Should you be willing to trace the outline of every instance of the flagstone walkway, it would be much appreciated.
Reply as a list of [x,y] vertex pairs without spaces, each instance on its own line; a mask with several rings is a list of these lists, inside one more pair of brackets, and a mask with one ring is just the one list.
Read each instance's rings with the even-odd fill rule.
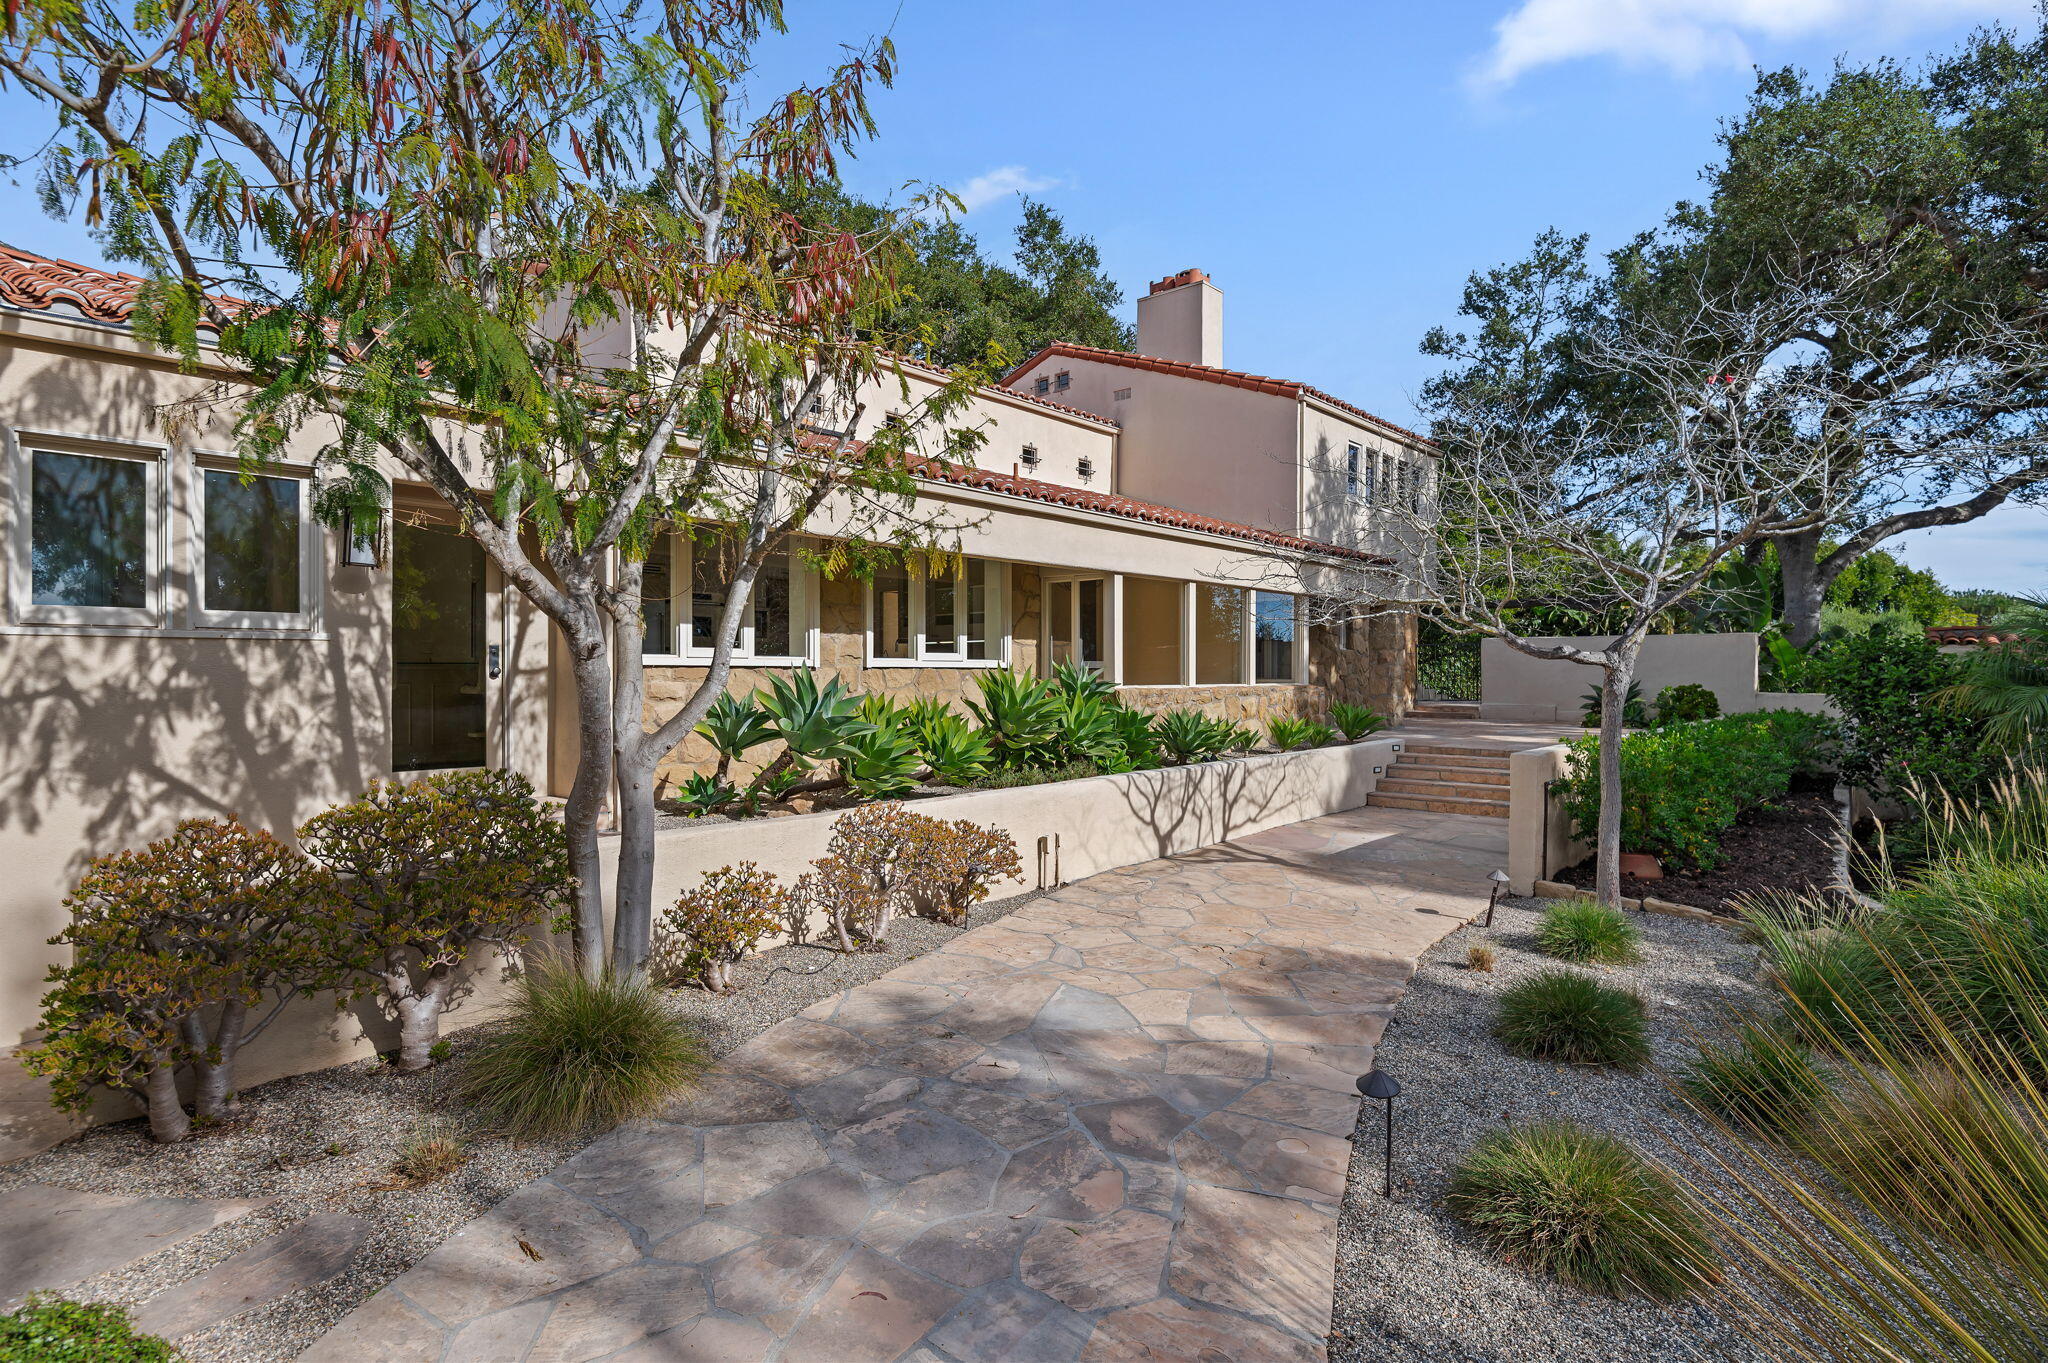
[[782,1360],[786,1363],[1121,1360],[1282,1363],[1323,1358],[1332,1300],[1336,1209],[1344,1190],[1361,1075],[1420,951],[1485,907],[1488,874],[1505,861],[1505,824],[1475,817],[1360,808],[1078,882],[775,1027],[739,1050],[661,1118],[612,1132],[445,1243],[302,1355],[310,1363],[488,1360]]

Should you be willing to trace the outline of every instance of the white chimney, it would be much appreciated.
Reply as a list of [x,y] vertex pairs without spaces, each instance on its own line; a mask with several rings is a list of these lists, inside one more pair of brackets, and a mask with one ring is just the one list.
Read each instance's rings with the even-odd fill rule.
[[1222,294],[1200,269],[1188,269],[1153,283],[1137,306],[1137,352],[1152,357],[1215,367],[1222,367]]

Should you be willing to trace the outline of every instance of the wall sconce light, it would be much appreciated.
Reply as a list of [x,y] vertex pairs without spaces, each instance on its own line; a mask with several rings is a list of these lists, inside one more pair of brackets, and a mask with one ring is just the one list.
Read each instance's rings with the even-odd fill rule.
[[1492,883],[1488,905],[1483,926],[1489,928],[1493,927],[1494,910],[1500,895],[1509,882],[1509,875],[1503,870],[1496,869],[1489,878]]
[[340,567],[381,567],[379,525],[359,530],[352,511],[344,514],[340,535],[341,544]]
[[1385,1136],[1383,1170],[1383,1197],[1391,1199],[1391,1170],[1393,1128],[1393,1100],[1401,1094],[1401,1087],[1391,1076],[1376,1068],[1357,1081],[1356,1087],[1363,1096],[1382,1102],[1385,1116]]

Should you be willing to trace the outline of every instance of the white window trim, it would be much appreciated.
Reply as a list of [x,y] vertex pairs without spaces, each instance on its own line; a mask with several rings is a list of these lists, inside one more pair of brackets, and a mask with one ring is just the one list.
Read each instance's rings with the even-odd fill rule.
[[[1307,638],[1308,624],[1303,620],[1302,598],[1299,594],[1255,589],[1247,593],[1247,623],[1246,634],[1248,646],[1247,674],[1252,685],[1267,686],[1296,686],[1306,684]],[[1257,598],[1262,595],[1285,596],[1294,603],[1293,617],[1294,629],[1291,644],[1290,677],[1283,679],[1264,679],[1259,677],[1257,667]]]
[[1353,442],[1348,445],[1345,461],[1345,489],[1347,497],[1353,500],[1359,500],[1365,496],[1365,477],[1366,455],[1360,443]]
[[[796,553],[794,544],[785,548],[790,566],[792,636],[802,638],[802,652],[783,655],[756,655],[753,651],[754,628],[751,607],[744,612],[731,655],[733,664],[761,668],[799,668],[816,666],[819,653],[819,591],[817,571]],[[706,667],[715,659],[715,649],[686,643],[693,609],[693,547],[689,535],[674,532],[668,536],[673,603],[669,651],[643,654],[642,666]]]
[[1011,659],[1010,604],[1010,564],[1001,560],[976,559],[992,572],[989,630],[996,642],[992,659],[972,659],[965,656],[967,612],[965,608],[965,557],[955,575],[956,599],[956,645],[951,652],[927,652],[925,629],[925,576],[906,571],[909,594],[909,615],[912,626],[912,647],[910,658],[878,657],[875,642],[874,587],[872,581],[862,583],[863,613],[863,661],[866,668],[928,667],[967,670],[993,670],[1008,667]]
[[[7,463],[12,490],[9,571],[11,620],[17,624],[161,630],[164,622],[164,537],[167,447],[159,444],[17,428],[8,431]],[[133,461],[145,465],[145,605],[138,607],[101,607],[34,603],[32,599],[33,455],[36,451]]]
[[195,628],[269,632],[304,632],[318,629],[320,601],[324,595],[324,533],[312,514],[312,469],[303,465],[287,463],[265,464],[256,475],[293,481],[299,489],[299,523],[300,609],[295,612],[247,612],[210,610],[205,603],[206,578],[206,475],[210,472],[240,473],[244,466],[238,456],[199,449],[190,456],[186,529],[189,615]]
[[1079,663],[1117,686],[1121,684],[1121,622],[1120,615],[1122,574],[1081,570],[1056,570],[1041,573],[1039,610],[1041,623],[1039,643],[1042,669],[1049,677],[1055,665],[1052,658],[1052,618],[1049,603],[1051,586],[1061,582],[1075,584],[1070,600],[1070,624],[1078,640],[1079,598],[1078,583],[1085,581],[1099,581],[1103,584],[1102,595],[1101,648],[1106,656],[1093,662],[1083,659]]

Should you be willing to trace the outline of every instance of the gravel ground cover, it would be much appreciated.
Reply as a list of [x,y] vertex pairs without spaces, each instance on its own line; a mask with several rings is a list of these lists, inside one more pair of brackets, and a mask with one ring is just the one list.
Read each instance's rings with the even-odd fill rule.
[[[1500,1262],[1451,1219],[1441,1203],[1451,1169],[1481,1136],[1508,1123],[1562,1117],[1627,1139],[1653,1158],[1716,1140],[1711,1128],[1684,1110],[1656,1072],[1688,1061],[1701,1034],[1721,1032],[1728,1010],[1765,1002],[1754,977],[1757,951],[1716,925],[1645,914],[1630,914],[1643,933],[1643,959],[1632,966],[1580,968],[1641,993],[1648,1002],[1654,1066],[1634,1075],[1533,1062],[1511,1055],[1491,1036],[1496,996],[1507,986],[1558,963],[1535,951],[1534,932],[1546,900],[1503,900],[1490,930],[1473,923],[1426,952],[1377,1053],[1376,1063],[1404,1086],[1397,1103],[1393,1199],[1381,1198],[1383,1130],[1379,1104],[1365,1103],[1340,1220],[1331,1356],[1335,1363],[1393,1360],[1495,1361],[1612,1360],[1647,1363],[1754,1356],[1701,1306],[1612,1300],[1579,1292]],[[1496,947],[1492,973],[1466,968],[1466,948],[1481,941]]]
[[[265,1363],[293,1358],[330,1326],[469,1222],[588,1143],[588,1138],[516,1142],[470,1121],[456,1095],[465,1058],[490,1034],[488,1022],[450,1035],[452,1058],[425,1074],[401,1078],[378,1059],[275,1081],[245,1093],[243,1120],[172,1147],[152,1147],[139,1120],[95,1128],[42,1153],[0,1167],[0,1194],[31,1181],[102,1194],[274,1199],[271,1205],[64,1291],[65,1297],[133,1306],[318,1212],[354,1215],[370,1223],[363,1244],[345,1271],[319,1286],[291,1294],[177,1342],[193,1363]],[[723,999],[693,988],[674,992],[678,1008],[698,1025],[715,1055],[723,1055],[812,1003],[883,974],[967,929],[906,918],[891,925],[889,951],[851,956],[808,947],[782,947],[748,960],[734,970],[741,992]],[[453,1174],[408,1186],[391,1168],[406,1142],[429,1134],[460,1140],[467,1158]],[[1035,893],[977,907],[967,927],[994,921],[1037,897]]]

